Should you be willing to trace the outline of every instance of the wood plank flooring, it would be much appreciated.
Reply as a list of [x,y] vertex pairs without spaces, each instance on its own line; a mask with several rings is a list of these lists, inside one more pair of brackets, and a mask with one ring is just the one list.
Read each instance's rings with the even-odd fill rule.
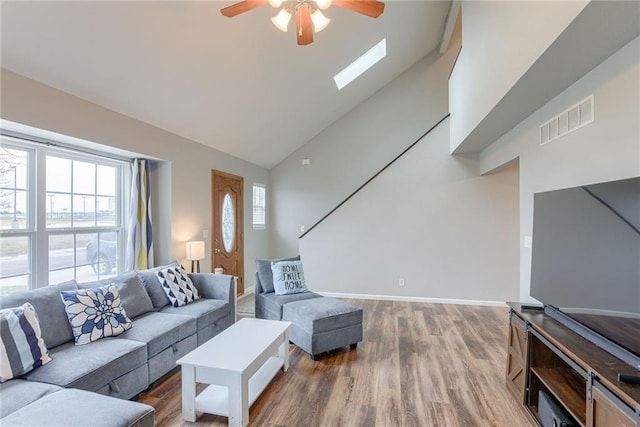
[[[285,373],[279,373],[250,409],[250,426],[308,426],[535,426],[528,414],[511,396],[504,383],[508,320],[508,308],[365,300],[344,300],[364,309],[364,340],[353,352],[346,347],[326,355],[316,362],[294,345],[290,345],[290,369]],[[183,422],[181,416],[180,371],[176,370],[157,382],[151,390],[141,395],[139,401],[155,406],[157,426],[227,426],[227,418],[204,414],[199,416],[196,423]]]

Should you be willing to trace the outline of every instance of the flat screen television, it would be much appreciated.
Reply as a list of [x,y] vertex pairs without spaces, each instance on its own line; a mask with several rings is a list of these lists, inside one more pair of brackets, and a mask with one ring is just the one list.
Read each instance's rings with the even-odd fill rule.
[[[640,370],[640,281],[640,177],[538,193],[534,194],[534,204],[531,279],[531,296],[571,319],[603,339],[595,343],[604,347],[610,344],[615,347],[613,353]],[[630,361],[618,354],[618,348],[632,355]]]

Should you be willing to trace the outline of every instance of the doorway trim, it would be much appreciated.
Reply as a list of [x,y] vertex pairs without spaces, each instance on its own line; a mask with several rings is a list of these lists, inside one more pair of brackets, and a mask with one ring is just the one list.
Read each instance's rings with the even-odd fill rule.
[[[211,222],[212,228],[211,251],[211,260],[212,272],[217,267],[216,262],[216,254],[222,253],[223,242],[215,240],[219,229],[218,221],[221,221],[221,207],[218,206],[217,194],[216,192],[217,186],[216,176],[220,180],[229,179],[239,181],[240,187],[240,192],[235,206],[236,216],[236,225],[235,223],[237,255],[238,255],[237,266],[238,271],[233,275],[237,277],[236,288],[236,292],[238,296],[244,294],[244,193],[244,178],[239,176],[213,169],[211,171]],[[232,274],[226,272],[224,274]]]

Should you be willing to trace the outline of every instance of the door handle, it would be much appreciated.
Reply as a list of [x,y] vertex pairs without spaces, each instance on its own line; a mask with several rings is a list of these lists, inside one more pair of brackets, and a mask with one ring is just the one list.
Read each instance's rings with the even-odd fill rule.
[[221,252],[219,248],[215,248],[214,251],[214,253],[220,253]]

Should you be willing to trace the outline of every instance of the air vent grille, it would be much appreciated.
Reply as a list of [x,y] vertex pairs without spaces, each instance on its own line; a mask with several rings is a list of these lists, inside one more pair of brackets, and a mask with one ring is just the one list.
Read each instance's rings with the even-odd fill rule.
[[593,94],[558,115],[547,122],[540,126],[540,145],[544,145],[580,128],[586,126],[594,121],[594,97]]

